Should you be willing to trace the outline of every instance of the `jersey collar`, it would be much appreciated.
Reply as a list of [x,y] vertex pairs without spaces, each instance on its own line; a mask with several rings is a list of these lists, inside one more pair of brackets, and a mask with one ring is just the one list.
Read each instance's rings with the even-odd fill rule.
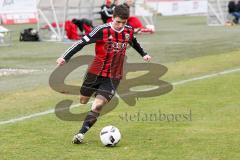
[[112,26],[112,22],[110,22],[110,25],[112,29],[116,32],[121,33],[124,29],[124,27],[120,30],[119,31],[113,28],[115,27]]

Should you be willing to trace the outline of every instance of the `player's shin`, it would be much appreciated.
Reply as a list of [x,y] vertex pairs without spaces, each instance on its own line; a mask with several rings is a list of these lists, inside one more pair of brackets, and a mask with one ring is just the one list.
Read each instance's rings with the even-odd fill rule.
[[99,116],[103,106],[107,103],[107,101],[103,96],[99,95],[97,95],[92,105],[91,111],[89,112],[88,113],[83,123],[82,127],[79,132],[80,133],[84,134],[96,123],[97,119]]
[[83,123],[82,127],[79,132],[80,133],[84,134],[96,123],[98,116],[99,118],[99,113],[97,112],[92,111],[88,112],[88,113]]

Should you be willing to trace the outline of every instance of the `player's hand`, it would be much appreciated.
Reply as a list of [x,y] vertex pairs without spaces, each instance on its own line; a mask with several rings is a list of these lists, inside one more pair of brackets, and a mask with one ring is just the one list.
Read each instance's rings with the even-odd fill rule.
[[148,63],[151,59],[151,56],[147,55],[146,54],[143,58],[145,62],[146,60]]
[[65,64],[66,62],[64,58],[60,57],[61,58],[58,58],[56,62],[58,66],[61,66]]

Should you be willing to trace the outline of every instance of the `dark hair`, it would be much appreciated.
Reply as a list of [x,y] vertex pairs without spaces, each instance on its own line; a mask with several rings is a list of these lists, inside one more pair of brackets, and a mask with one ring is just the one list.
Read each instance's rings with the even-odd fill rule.
[[120,17],[122,19],[128,19],[129,17],[129,13],[130,15],[129,11],[130,12],[128,7],[127,6],[122,4],[123,5],[117,5],[114,10],[113,15],[113,17]]

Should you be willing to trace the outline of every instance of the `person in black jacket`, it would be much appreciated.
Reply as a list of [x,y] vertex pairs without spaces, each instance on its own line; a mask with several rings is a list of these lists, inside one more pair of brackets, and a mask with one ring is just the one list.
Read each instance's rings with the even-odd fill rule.
[[228,4],[228,12],[232,15],[234,16],[234,20],[232,21],[236,24],[240,23],[239,22],[240,14],[240,0],[238,2],[232,1],[231,0]]
[[236,3],[236,11],[239,12],[240,12],[240,0]]
[[111,0],[106,0],[105,5],[104,3],[101,7],[101,11],[100,12],[101,18],[103,22],[103,23],[107,23],[112,21],[113,13],[115,7],[115,3],[114,5]]

